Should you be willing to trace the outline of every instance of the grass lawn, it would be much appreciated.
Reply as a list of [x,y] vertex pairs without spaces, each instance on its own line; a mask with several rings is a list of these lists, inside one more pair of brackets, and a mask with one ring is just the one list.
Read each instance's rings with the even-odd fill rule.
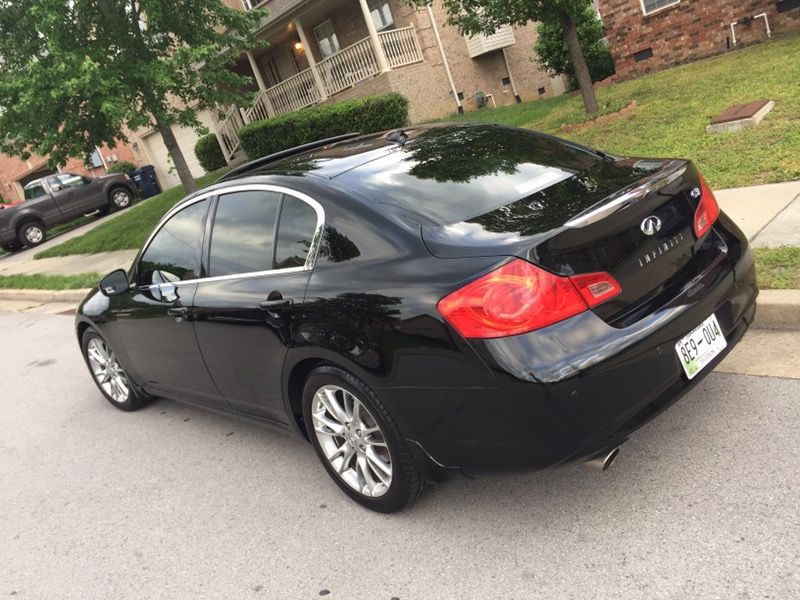
[[[92,254],[100,252],[140,248],[162,216],[175,204],[185,196],[182,186],[176,186],[165,191],[157,196],[141,202],[113,220],[102,224],[81,236],[69,240],[62,244],[37,253],[34,259],[81,254]],[[207,186],[217,181],[227,170],[220,170],[197,179],[198,189]]]
[[758,277],[759,287],[763,289],[800,289],[800,247],[785,247],[774,249],[755,249],[754,252]]
[[[564,137],[613,153],[633,156],[686,158],[694,160],[714,188],[725,188],[800,179],[800,62],[788,58],[800,55],[800,35],[791,35],[758,45],[598,90],[598,98],[605,111],[622,108],[635,99],[639,107],[632,114],[608,124],[589,126],[571,133],[563,133],[560,125],[584,122],[586,117],[581,98],[568,95],[500,108],[453,116],[450,120],[486,121],[531,128]],[[711,118],[733,105],[760,99],[774,100],[777,106],[757,128],[739,133],[710,135],[704,131]]]
[[16,275],[0,276],[0,289],[28,289],[51,290],[64,290],[90,288],[96,285],[102,276],[98,273],[86,273],[75,275]]

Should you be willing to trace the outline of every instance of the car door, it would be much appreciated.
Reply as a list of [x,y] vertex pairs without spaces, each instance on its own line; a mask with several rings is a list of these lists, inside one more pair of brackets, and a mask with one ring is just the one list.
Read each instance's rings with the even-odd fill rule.
[[72,219],[93,211],[98,208],[98,194],[102,194],[102,185],[98,180],[90,179],[83,176],[69,173],[60,173],[48,178],[47,183],[53,191],[53,197],[62,212],[67,219]]
[[61,221],[62,217],[61,213],[50,192],[46,190],[43,181],[39,180],[27,184],[24,189],[24,197],[25,199],[24,208],[31,208],[39,213],[47,226],[55,225]]
[[284,422],[287,418],[283,402],[281,379],[284,359],[288,348],[292,346],[297,324],[302,315],[304,298],[313,265],[314,255],[322,229],[323,213],[320,205],[307,196],[272,186],[259,186],[221,195],[217,202],[209,248],[209,277],[200,282],[195,296],[193,311],[198,342],[212,377],[232,408],[240,412]]
[[171,214],[146,246],[133,270],[134,286],[130,293],[115,297],[112,309],[114,334],[126,363],[149,392],[177,399],[195,401],[211,405],[228,406],[217,389],[203,361],[192,324],[190,308],[203,272],[201,256],[211,198],[203,198],[183,207]]

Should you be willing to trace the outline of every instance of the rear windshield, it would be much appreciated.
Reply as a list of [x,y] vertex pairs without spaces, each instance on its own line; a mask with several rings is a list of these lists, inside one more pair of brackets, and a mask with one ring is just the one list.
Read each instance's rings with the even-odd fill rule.
[[470,220],[543,191],[590,170],[600,162],[606,162],[602,156],[587,149],[531,132],[495,126],[466,126],[424,129],[395,152],[349,171],[336,178],[343,185],[357,189],[369,199],[396,205],[417,214],[438,225],[448,225]]
[[24,194],[25,200],[31,200],[44,195],[46,193],[43,186],[40,182],[36,182],[27,185],[24,189]]

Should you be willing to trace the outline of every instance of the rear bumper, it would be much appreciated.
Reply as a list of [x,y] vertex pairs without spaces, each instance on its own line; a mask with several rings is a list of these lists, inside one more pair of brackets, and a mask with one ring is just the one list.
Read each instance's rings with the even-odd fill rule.
[[[469,475],[513,469],[540,469],[571,461],[593,457],[601,451],[624,442],[629,435],[686,393],[716,367],[744,335],[754,318],[757,289],[753,260],[744,240],[737,239],[728,260],[665,307],[635,325],[621,330],[612,327],[590,312],[537,332],[486,342],[482,349],[483,357],[497,377],[497,388],[468,388],[427,391],[404,390],[392,400],[410,437],[422,447],[436,465],[458,469]],[[727,349],[690,382],[685,375],[674,348],[674,344],[714,312],[728,341]]]

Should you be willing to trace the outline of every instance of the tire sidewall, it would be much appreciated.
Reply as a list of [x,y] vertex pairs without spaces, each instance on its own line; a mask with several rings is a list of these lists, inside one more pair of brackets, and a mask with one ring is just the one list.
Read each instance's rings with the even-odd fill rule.
[[[416,497],[416,493],[410,489],[409,480],[412,475],[406,471],[408,464],[402,453],[408,451],[394,423],[389,423],[382,413],[386,410],[369,387],[351,374],[336,367],[320,367],[313,372],[307,380],[303,392],[303,416],[308,436],[320,461],[330,476],[348,496],[363,506],[378,512],[389,513],[398,511]],[[316,391],[324,385],[336,385],[352,393],[369,411],[380,427],[386,442],[392,464],[392,482],[387,492],[382,497],[372,498],[364,495],[351,488],[336,472],[323,452],[313,427],[312,408]]]

